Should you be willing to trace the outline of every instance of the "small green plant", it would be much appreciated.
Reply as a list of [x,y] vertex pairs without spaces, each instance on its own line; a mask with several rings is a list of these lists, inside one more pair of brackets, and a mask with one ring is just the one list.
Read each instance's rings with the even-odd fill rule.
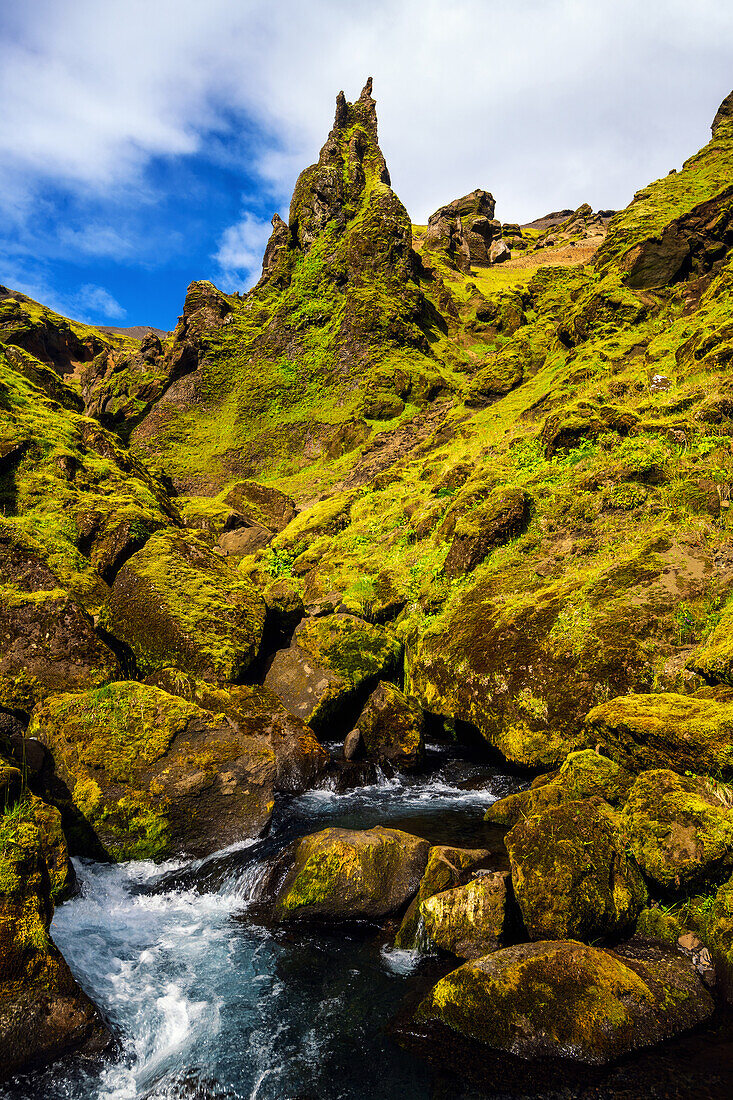
[[274,548],[268,548],[264,564],[264,568],[267,573],[274,578],[293,575],[293,556],[285,552],[280,551]]

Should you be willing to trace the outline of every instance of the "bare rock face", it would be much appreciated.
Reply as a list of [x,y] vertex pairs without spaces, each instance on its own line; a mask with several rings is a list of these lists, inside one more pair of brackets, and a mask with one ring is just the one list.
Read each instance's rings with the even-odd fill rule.
[[492,242],[501,236],[501,225],[493,220],[495,201],[491,193],[478,189],[440,208],[430,216],[424,244],[426,251],[439,250],[446,254],[451,264],[465,273],[469,272],[471,264],[486,265],[490,262],[489,253]]

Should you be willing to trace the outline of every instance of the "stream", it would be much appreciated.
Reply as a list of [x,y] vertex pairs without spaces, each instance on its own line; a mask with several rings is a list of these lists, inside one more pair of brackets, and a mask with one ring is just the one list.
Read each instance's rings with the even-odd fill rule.
[[[82,893],[56,910],[51,932],[79,982],[102,1009],[118,1041],[105,1056],[88,1059],[72,1056],[40,1072],[15,1079],[0,1087],[0,1095],[8,1100],[392,1100],[489,1100],[506,1095],[499,1080],[470,1085],[402,1050],[385,1031],[412,991],[426,988],[451,966],[391,947],[396,925],[384,930],[366,923],[330,930],[263,928],[251,910],[254,889],[270,860],[292,839],[331,825],[364,828],[386,823],[439,843],[493,848],[499,865],[504,850],[497,833],[482,821],[486,805],[519,787],[519,781],[478,760],[433,745],[428,775],[391,778],[341,794],[321,789],[278,803],[270,835],[194,862],[103,864],[76,862]],[[676,1057],[649,1055],[650,1075],[641,1083],[638,1060],[620,1071],[620,1089],[531,1090],[530,1096],[594,1097],[729,1097],[732,1028],[726,1022],[707,1032],[708,1056],[714,1059],[711,1090],[695,1077],[685,1092],[684,1044],[701,1040],[679,1040]],[[684,1087],[680,1093],[669,1086],[670,1076]],[[623,1072],[640,1086],[630,1092]],[[725,1092],[713,1090],[717,1080],[725,1082]]]

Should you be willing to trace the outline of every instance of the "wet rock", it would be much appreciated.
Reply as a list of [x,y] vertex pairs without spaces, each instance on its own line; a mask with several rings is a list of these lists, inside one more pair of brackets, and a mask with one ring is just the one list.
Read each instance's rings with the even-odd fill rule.
[[688,960],[667,948],[648,945],[624,956],[571,941],[543,942],[508,947],[462,966],[440,981],[416,1011],[418,1022],[434,1021],[494,1048],[526,1059],[544,1057],[562,1058],[591,1065],[601,1065],[690,1029],[713,1014],[713,1002]]
[[282,921],[315,920],[332,922],[360,918],[380,918],[400,910],[416,892],[425,867],[430,846],[428,842],[395,829],[378,827],[369,830],[327,829],[297,841],[286,858],[291,864],[276,894],[275,912]]
[[361,732],[357,727],[348,733],[344,741],[343,751],[345,760],[352,761],[364,754],[364,745]]
[[408,770],[417,767],[422,763],[424,755],[424,720],[422,710],[414,700],[407,697],[391,683],[383,682],[371,694],[358,719],[358,726],[366,753],[372,759],[388,762],[399,769]]
[[463,849],[450,846],[438,845],[430,848],[424,873],[420,881],[417,894],[406,911],[395,940],[395,946],[402,949],[414,949],[417,945],[420,917],[420,908],[423,902],[437,894],[468,883],[479,868],[486,868],[490,855],[489,851],[484,849]]
[[108,1034],[97,1009],[76,983],[67,965],[48,934],[53,911],[51,884],[56,868],[47,864],[47,856],[54,856],[30,807],[9,819],[0,817],[2,840],[0,847],[0,1077],[4,1078],[18,1072],[51,1062],[72,1051],[99,1052],[110,1042]]
[[529,789],[500,799],[489,807],[485,814],[485,820],[497,824],[512,826],[522,819],[567,801],[576,801],[596,796],[613,805],[621,805],[625,801],[634,782],[633,775],[608,758],[588,749],[570,754],[557,772],[542,776],[534,781]]
[[458,521],[452,543],[444,564],[443,571],[447,577],[453,578],[472,571],[482,562],[493,548],[504,544],[526,527],[530,515],[531,499],[526,491],[514,487],[493,493],[485,503],[472,510]]
[[377,680],[395,674],[402,648],[384,629],[367,623],[351,615],[337,614],[303,620],[294,633],[291,647],[277,652],[265,679],[265,686],[276,694],[292,713],[319,730],[331,723],[343,723]]
[[702,778],[680,776],[669,770],[660,769],[646,772],[639,776],[631,789],[621,816],[621,827],[636,861],[646,877],[666,891],[699,890],[707,883],[720,879],[733,871],[733,815],[715,794],[714,784]]
[[508,875],[498,871],[479,874],[467,884],[434,895],[420,903],[420,914],[427,937],[438,947],[463,959],[479,958],[498,949],[503,936],[505,923]]
[[733,704],[672,693],[623,696],[594,708],[585,719],[589,736],[606,753],[634,772],[656,768],[668,768],[680,774],[690,771],[699,773],[733,775]]
[[531,939],[564,938],[590,939],[623,931],[636,919],[646,900],[646,888],[637,868],[627,855],[625,842],[618,829],[618,820],[612,809],[598,797],[579,802],[566,802],[521,821],[506,835],[505,842],[511,864],[514,893]]
[[53,754],[57,780],[53,792],[74,852],[98,857],[103,853],[115,859],[158,858],[183,852],[200,857],[239,840],[259,835],[271,817],[276,773],[275,753],[268,737],[242,733],[233,722],[152,686],[133,682],[119,682],[95,691],[56,695],[35,711],[28,734],[39,738]]
[[103,615],[104,628],[112,635],[130,646],[143,673],[172,665],[214,680],[236,680],[257,656],[265,622],[265,603],[245,578],[191,535],[169,530],[155,535],[119,571]]

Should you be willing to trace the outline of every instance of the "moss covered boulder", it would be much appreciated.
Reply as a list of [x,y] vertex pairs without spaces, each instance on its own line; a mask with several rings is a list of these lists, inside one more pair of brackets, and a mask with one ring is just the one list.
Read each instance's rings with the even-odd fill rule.
[[38,738],[53,754],[56,770],[54,797],[61,811],[75,852],[118,859],[162,857],[179,852],[201,856],[240,840],[259,835],[271,817],[276,766],[272,745],[266,737],[243,734],[220,713],[214,714],[150,685],[120,681],[100,690],[54,696],[34,712],[29,735]]
[[194,537],[174,530],[167,530],[151,537],[143,549],[132,556],[118,573],[103,615],[104,626],[113,635],[132,649],[140,670],[144,673],[172,665],[212,680],[233,681],[240,677],[258,654],[265,621],[265,604],[251,583]]
[[443,567],[446,576],[452,578],[471,572],[484,560],[493,548],[502,545],[526,527],[530,515],[531,499],[526,491],[513,485],[494,492],[485,503],[472,510],[457,522],[452,543]]
[[421,904],[434,895],[468,883],[478,869],[487,867],[490,857],[489,851],[484,849],[466,849],[442,845],[437,845],[430,848],[426,865],[416,896],[410,904],[403,918],[395,940],[395,947],[411,950],[417,947]]
[[502,872],[486,872],[478,875],[467,884],[434,895],[420,904],[420,915],[426,937],[438,947],[463,959],[478,958],[499,949],[505,928],[508,875]]
[[425,867],[430,846],[428,842],[396,829],[378,827],[364,831],[330,828],[299,840],[285,856],[289,868],[277,892],[274,912],[283,921],[308,920],[335,922],[360,918],[380,918],[399,911],[416,893]]
[[710,949],[722,990],[728,1002],[733,1003],[733,878],[718,889],[714,897],[711,909],[706,922],[705,937]]
[[701,676],[710,684],[727,684],[733,686],[733,607],[726,605],[720,620],[705,644],[696,650],[687,662],[687,668]]
[[384,629],[347,614],[335,614],[316,618],[306,618],[296,629],[290,647],[277,652],[265,679],[265,686],[277,695],[289,711],[319,731],[331,723],[342,724],[380,679],[396,675],[402,646]]
[[47,838],[33,806],[22,803],[0,818],[0,1078],[53,1061],[72,1051],[94,1052],[105,1048],[109,1038],[97,1009],[76,983],[67,965],[48,934],[53,911],[52,880],[57,875],[57,867]]
[[617,815],[598,797],[584,801],[563,803],[520,822],[506,835],[505,842],[510,859],[514,892],[531,939],[562,938],[592,939],[621,932],[633,922],[646,901],[646,889],[639,871],[626,854],[624,841],[619,832]]
[[274,753],[275,767],[274,790],[285,793],[300,793],[315,786],[327,770],[331,757],[317,739],[312,729],[289,712],[275,695],[264,687],[239,685],[216,685],[170,668],[161,670],[147,678],[146,682],[193,703],[214,715],[224,716],[240,734],[248,738],[267,739]]
[[733,703],[672,693],[645,695],[633,694],[614,699],[593,709],[586,717],[588,736],[598,743],[600,749],[634,772],[657,768],[668,768],[679,773],[690,771],[700,774],[733,775]]
[[420,1005],[416,1014],[418,1023],[435,1022],[490,1047],[526,1059],[545,1057],[558,1058],[599,1066],[690,1029],[713,1014],[713,1002],[688,960],[661,946],[646,945],[643,951],[623,956],[572,941],[545,941],[505,948],[461,966],[441,980]]
[[98,686],[119,674],[119,667],[115,656],[96,634],[92,618],[68,592],[60,580],[43,559],[41,548],[24,538],[7,523],[0,523],[0,706],[29,713],[37,701],[54,692]]
[[294,518],[296,514],[295,504],[291,497],[274,487],[262,485],[253,481],[238,482],[228,493],[225,498],[225,503],[235,509],[247,520],[248,526],[261,526],[274,533],[282,531]]
[[422,710],[414,699],[408,698],[391,683],[383,682],[370,695],[356,723],[361,735],[367,755],[373,759],[387,762],[400,769],[410,769],[421,765],[424,754],[424,723]]
[[485,813],[485,820],[495,824],[512,826],[522,819],[567,801],[576,801],[595,796],[602,798],[611,805],[618,805],[624,802],[635,779],[626,769],[591,749],[570,753],[558,771],[536,778],[529,789],[499,800],[490,806]]
[[714,785],[699,777],[684,777],[663,768],[644,773],[637,778],[621,815],[622,829],[636,861],[646,877],[664,889],[671,891],[694,891],[708,883],[728,876],[733,870],[733,814],[714,793]]

